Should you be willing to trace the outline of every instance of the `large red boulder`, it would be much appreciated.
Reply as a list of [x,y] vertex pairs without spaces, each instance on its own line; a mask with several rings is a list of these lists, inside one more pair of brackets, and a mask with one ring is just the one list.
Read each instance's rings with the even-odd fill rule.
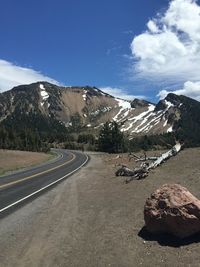
[[180,238],[188,237],[196,233],[200,232],[200,201],[195,197],[185,188],[177,184],[165,184],[153,193],[147,200],[145,204],[144,211],[144,217],[147,231],[157,234],[162,233],[169,233]]

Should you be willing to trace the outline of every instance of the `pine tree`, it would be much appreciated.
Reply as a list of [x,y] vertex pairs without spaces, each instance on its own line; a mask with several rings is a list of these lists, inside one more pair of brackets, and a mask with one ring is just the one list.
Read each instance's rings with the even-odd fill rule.
[[124,145],[124,138],[123,133],[120,132],[120,129],[117,123],[115,122],[106,122],[102,128],[99,135],[99,150],[102,151],[110,153],[115,153],[122,152]]

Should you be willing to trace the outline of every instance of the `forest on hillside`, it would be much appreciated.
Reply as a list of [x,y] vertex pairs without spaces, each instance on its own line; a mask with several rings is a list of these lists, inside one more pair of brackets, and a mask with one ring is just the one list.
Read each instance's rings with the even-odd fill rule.
[[[136,137],[130,140],[127,135],[121,132],[119,125],[115,122],[106,122],[98,134],[89,133],[84,131],[80,131],[68,130],[62,125],[53,120],[48,123],[41,118],[35,125],[27,121],[26,127],[20,127],[16,120],[13,125],[11,117],[5,124],[0,126],[0,148],[6,149],[48,152],[51,147],[59,147],[69,149],[99,151],[111,153],[119,153],[143,150],[166,148],[172,147],[175,143],[176,137],[172,132],[167,134]],[[24,116],[24,121],[26,121],[26,117]]]

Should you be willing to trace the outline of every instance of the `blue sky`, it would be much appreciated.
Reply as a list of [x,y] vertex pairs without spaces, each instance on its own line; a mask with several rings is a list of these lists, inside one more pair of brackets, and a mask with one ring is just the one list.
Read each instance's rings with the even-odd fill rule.
[[[173,12],[184,13],[188,4],[194,12],[199,8],[198,3],[191,0],[175,0],[171,1],[163,0],[78,0],[38,0],[32,1],[18,0],[1,0],[0,33],[1,38],[0,47],[0,87],[3,91],[14,85],[42,79],[54,80],[64,85],[92,85],[102,88],[115,95],[130,98],[136,96],[143,96],[152,101],[157,101],[156,94],[164,95],[170,90],[178,91],[187,89],[187,86],[200,88],[200,83],[198,79],[198,73],[192,78],[179,74],[172,67],[173,63],[168,54],[186,57],[181,46],[170,47],[169,41],[177,42],[168,32],[174,33],[174,27],[183,32],[178,22],[174,22]],[[182,41],[182,33],[176,33],[176,37],[186,46],[186,42]],[[194,33],[192,26],[185,34]],[[167,21],[160,20],[170,13]],[[158,42],[160,46],[152,50]],[[194,58],[189,58],[188,66]],[[197,20],[200,26],[200,21],[197,15]],[[159,56],[163,50],[165,54]],[[168,67],[162,69],[163,64]],[[155,15],[160,11],[160,16]],[[151,66],[154,67],[150,73]],[[186,26],[190,22],[186,21]],[[175,1],[174,6],[170,7]],[[196,37],[193,43],[197,41]],[[194,97],[198,99],[199,95]],[[168,30],[163,27],[167,26]]]

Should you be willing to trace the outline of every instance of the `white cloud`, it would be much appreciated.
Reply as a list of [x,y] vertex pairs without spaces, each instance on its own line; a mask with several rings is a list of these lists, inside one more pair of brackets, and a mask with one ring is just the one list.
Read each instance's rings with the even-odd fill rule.
[[[41,73],[30,68],[26,68],[18,66],[10,62],[3,60],[0,59],[0,92],[2,92],[10,89],[14,87],[15,86],[23,84],[28,84],[39,81],[47,81],[59,85],[59,82],[49,77],[42,74]],[[127,92],[119,88],[106,87],[102,87],[101,90],[116,97],[122,98],[123,99],[132,100],[137,97],[138,98],[146,98],[143,96],[136,96],[128,94]]]
[[100,89],[104,92],[109,94],[115,97],[120,98],[127,100],[132,100],[136,98],[144,99],[147,97],[140,95],[131,95],[127,93],[127,92],[120,88],[112,87],[101,87]]
[[167,83],[191,81],[196,81],[200,80],[200,7],[195,0],[172,0],[170,3],[168,8],[164,14],[158,15],[154,18],[148,21],[147,26],[147,30],[133,39],[131,46],[132,53],[134,57],[134,69],[139,77],[145,78],[156,81],[164,81]]
[[0,92],[2,92],[10,89],[14,87],[15,86],[23,84],[28,84],[39,81],[47,81],[55,84],[59,84],[58,82],[51,78],[42,74],[41,73],[30,68],[26,68],[18,66],[10,62],[3,60],[0,59]]
[[160,98],[161,99],[165,98],[168,93],[174,93],[178,95],[184,95],[195,99],[199,101],[200,101],[200,82],[195,82],[187,81],[186,83],[185,81],[183,88],[181,89],[176,90],[172,91],[165,90],[161,90],[158,95]]
[[158,33],[159,31],[158,26],[157,28],[156,22],[152,21],[154,20],[149,20],[149,23],[148,21],[147,26],[150,32],[151,31],[153,33]]

